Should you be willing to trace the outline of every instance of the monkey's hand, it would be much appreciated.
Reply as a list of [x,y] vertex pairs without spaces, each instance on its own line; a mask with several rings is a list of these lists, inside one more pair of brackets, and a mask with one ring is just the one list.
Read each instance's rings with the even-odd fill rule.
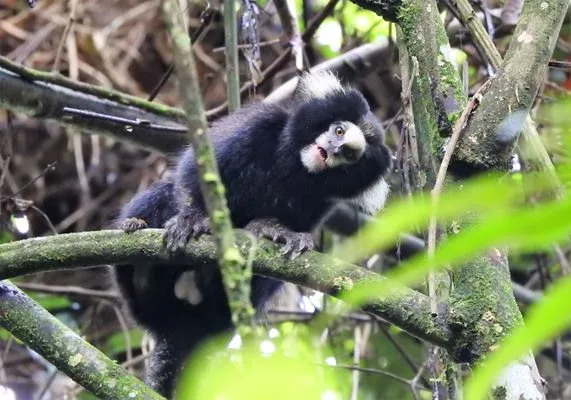
[[147,222],[142,219],[134,217],[130,218],[127,218],[122,221],[119,225],[119,229],[120,229],[127,233],[131,233],[139,230],[148,228]]
[[210,228],[207,215],[206,217],[202,212],[194,211],[181,213],[167,221],[165,225],[165,232],[163,238],[164,245],[169,252],[175,253],[183,250],[187,243],[192,238],[196,239],[204,234],[210,233]]
[[293,231],[279,223],[276,219],[272,218],[262,219],[255,219],[246,225],[245,229],[257,236],[266,238],[280,244],[282,249],[282,255],[288,255],[292,260],[298,256],[303,252],[314,248],[313,238],[311,233]]

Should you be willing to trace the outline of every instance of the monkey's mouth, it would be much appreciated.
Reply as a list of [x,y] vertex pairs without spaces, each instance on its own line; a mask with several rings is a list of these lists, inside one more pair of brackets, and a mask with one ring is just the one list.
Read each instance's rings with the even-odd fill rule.
[[328,157],[328,155],[327,151],[323,148],[319,146],[317,146],[317,149],[319,154],[323,161],[326,161]]

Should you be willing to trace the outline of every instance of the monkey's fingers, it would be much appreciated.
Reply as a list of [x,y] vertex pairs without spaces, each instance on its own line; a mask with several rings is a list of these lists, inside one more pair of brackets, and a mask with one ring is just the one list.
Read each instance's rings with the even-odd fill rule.
[[163,238],[163,243],[168,252],[175,253],[182,251],[191,238],[197,239],[204,234],[210,233],[210,229],[207,217],[196,217],[196,218],[177,215],[169,220],[165,225],[165,232]]
[[134,218],[128,218],[122,221],[119,225],[119,229],[120,229],[127,233],[131,233],[139,230],[148,228],[148,226],[146,222],[142,219],[133,217]]
[[290,255],[290,259],[294,259],[301,255],[304,251],[312,250],[314,247],[314,242],[311,233],[297,233],[295,239],[294,238],[295,244],[293,250]]
[[185,226],[186,225],[177,215],[168,221],[165,225],[165,231],[163,237],[163,244],[167,250],[171,253],[175,253],[179,252],[184,249],[191,236],[192,232],[190,228]]

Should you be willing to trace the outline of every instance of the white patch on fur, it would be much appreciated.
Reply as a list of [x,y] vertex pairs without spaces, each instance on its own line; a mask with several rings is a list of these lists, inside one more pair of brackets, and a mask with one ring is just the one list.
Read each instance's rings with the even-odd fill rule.
[[175,295],[178,299],[187,301],[192,305],[197,305],[201,303],[203,299],[200,291],[197,285],[196,278],[196,271],[187,271],[182,273],[175,284],[174,289]]
[[317,173],[322,171],[327,168],[333,168],[350,163],[341,154],[335,155],[328,151],[328,156],[324,163],[316,148],[316,145],[327,150],[331,150],[330,138],[335,135],[334,130],[336,126],[340,125],[345,128],[344,143],[355,149],[361,149],[361,156],[364,152],[367,145],[364,134],[360,127],[348,121],[342,121],[331,125],[328,130],[317,137],[314,143],[308,145],[302,148],[300,152],[300,158],[305,168],[311,173]]
[[345,91],[338,78],[330,71],[322,71],[318,72],[305,73],[300,77],[299,86],[299,93],[306,99],[321,99],[338,92],[344,93]]
[[320,159],[316,153],[315,144],[313,143],[306,146],[300,151],[300,156],[303,166],[311,173],[316,173],[321,171],[325,169],[325,165],[321,159]]
[[349,200],[348,203],[352,204],[360,208],[364,212],[370,215],[375,215],[383,208],[389,193],[390,189],[388,185],[383,177],[359,195]]

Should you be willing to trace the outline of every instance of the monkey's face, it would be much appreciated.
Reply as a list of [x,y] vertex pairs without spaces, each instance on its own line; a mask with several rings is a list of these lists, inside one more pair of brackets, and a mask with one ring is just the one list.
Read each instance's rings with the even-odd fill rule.
[[348,121],[339,121],[330,125],[327,131],[319,135],[314,142],[302,148],[300,152],[300,156],[302,163],[309,173],[318,173],[327,169],[357,163],[367,149],[367,142],[364,133],[358,125]]

